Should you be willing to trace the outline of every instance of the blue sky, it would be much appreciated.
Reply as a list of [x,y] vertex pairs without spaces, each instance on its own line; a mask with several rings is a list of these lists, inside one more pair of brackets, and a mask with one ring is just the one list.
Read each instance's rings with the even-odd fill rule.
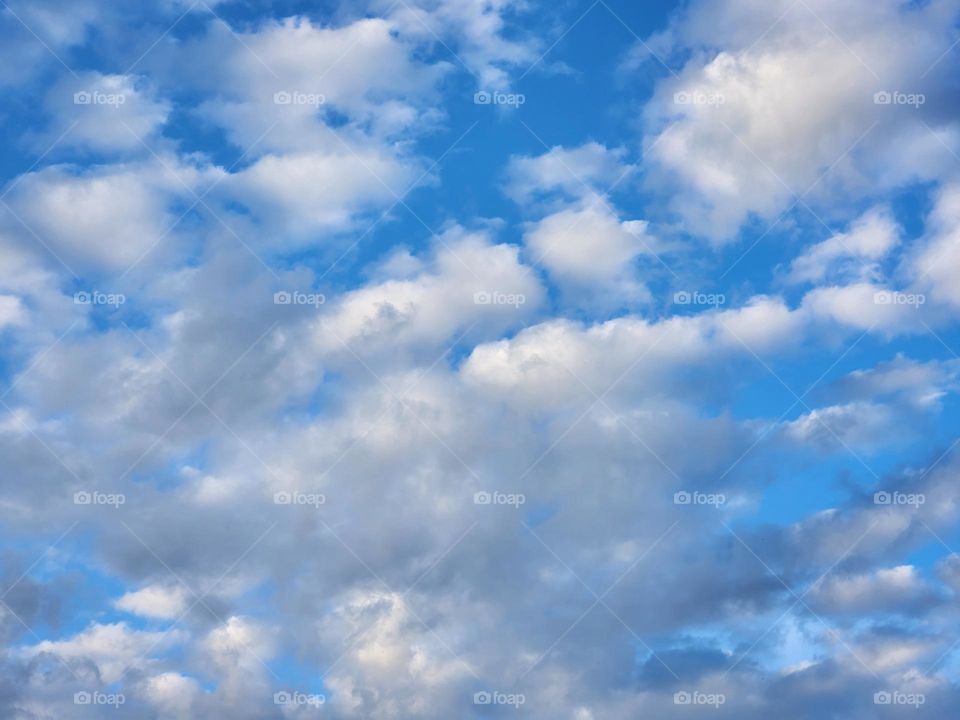
[[144,8],[107,0],[2,0],[0,26],[7,61],[0,74],[0,435],[1,629],[0,716],[12,718],[493,718],[842,718],[948,716],[957,703],[959,558],[960,289],[960,1],[692,0],[685,2],[538,2],[534,0],[367,0],[349,3],[164,0]]

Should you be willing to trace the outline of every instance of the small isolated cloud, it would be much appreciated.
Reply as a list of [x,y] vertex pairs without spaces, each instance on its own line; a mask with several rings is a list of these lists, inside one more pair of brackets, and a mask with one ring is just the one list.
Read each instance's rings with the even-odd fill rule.
[[569,198],[580,198],[595,191],[604,192],[623,181],[635,168],[625,162],[626,151],[622,148],[610,149],[596,142],[591,142],[574,148],[555,147],[538,156],[515,156],[511,158],[507,171],[506,193],[518,204],[527,204],[534,198],[550,193],[561,193]]
[[134,614],[153,619],[177,619],[187,610],[191,600],[190,592],[183,586],[166,587],[153,585],[137,591],[126,593],[114,603],[117,609]]

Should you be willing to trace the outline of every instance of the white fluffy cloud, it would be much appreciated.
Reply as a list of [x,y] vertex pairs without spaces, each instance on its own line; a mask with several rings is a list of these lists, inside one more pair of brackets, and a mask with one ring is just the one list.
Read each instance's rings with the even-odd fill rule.
[[122,271],[165,239],[161,249],[168,247],[177,236],[173,224],[195,201],[202,179],[217,172],[180,163],[170,157],[166,163],[151,158],[146,161],[81,169],[69,166],[52,166],[22,177],[7,200],[12,210],[4,219],[6,228],[24,238],[26,244],[44,243],[69,266],[76,264],[78,269],[103,268]]
[[160,712],[163,720],[186,720],[193,716],[193,707],[201,691],[198,683],[195,679],[173,672],[167,672],[148,678],[144,683],[144,695]]
[[187,609],[190,598],[189,591],[181,586],[168,587],[160,586],[149,586],[140,590],[124,594],[115,604],[118,609],[149,618],[164,619],[176,619]]
[[601,304],[605,301],[642,301],[649,298],[649,293],[635,277],[634,259],[643,254],[652,254],[657,242],[648,231],[647,223],[640,220],[619,220],[606,205],[594,205],[562,210],[543,218],[526,233],[524,240],[532,261],[548,270],[551,276],[561,287],[579,297],[582,304]]
[[52,88],[47,94],[44,105],[51,118],[50,128],[34,141],[42,153],[55,143],[95,151],[132,151],[138,154],[148,153],[144,146],[151,147],[156,144],[154,135],[167,120],[172,107],[169,102],[157,98],[145,79],[123,75],[107,75],[90,71],[77,77],[69,76]]
[[458,48],[461,60],[475,76],[480,86],[492,90],[502,90],[510,85],[511,69],[531,67],[539,56],[537,50],[538,40],[534,38],[516,38],[506,16],[531,10],[526,4],[517,0],[418,0],[398,5],[387,0],[375,0],[373,6],[390,13],[391,17],[404,34],[430,44],[439,41],[452,40]]
[[865,402],[817,408],[786,424],[785,431],[788,437],[797,442],[810,443],[819,447],[841,453],[848,449],[860,452],[874,450],[885,445],[888,449],[894,443],[889,438],[903,437],[905,429],[901,427],[903,418],[896,415],[891,407]]
[[857,370],[835,384],[833,390],[845,397],[892,400],[916,408],[935,408],[948,393],[958,390],[958,376],[960,372],[960,360],[919,362],[899,355],[894,359],[867,370]]
[[844,576],[835,575],[827,579],[811,593],[811,600],[817,605],[833,612],[858,613],[873,611],[890,611],[905,610],[915,603],[931,600],[931,591],[916,568],[908,564],[896,567],[879,569],[874,572]]
[[843,325],[865,331],[890,332],[922,332],[925,315],[926,297],[921,293],[908,289],[903,289],[865,282],[839,286],[824,286],[810,291],[803,299],[803,307],[815,315],[831,319]]
[[593,190],[605,191],[622,181],[635,168],[624,162],[625,149],[608,149],[595,141],[573,148],[555,147],[538,156],[516,156],[511,158],[507,173],[506,191],[511,198],[522,205],[542,194],[560,191],[570,197],[579,198]]
[[[325,693],[323,714],[340,719],[416,720],[483,715],[487,711],[563,720],[687,717],[691,708],[674,704],[674,692],[724,693],[720,716],[874,718],[876,685],[926,693],[928,710],[941,717],[957,706],[948,674],[929,671],[952,648],[957,582],[956,558],[926,562],[959,516],[958,460],[934,446],[959,385],[958,363],[896,340],[948,323],[953,302],[956,192],[942,188],[919,241],[911,245],[921,214],[882,192],[909,177],[940,179],[946,158],[917,119],[927,119],[949,145],[955,122],[932,106],[944,81],[935,71],[921,88],[931,101],[921,108],[873,105],[874,79],[850,50],[883,74],[891,89],[911,90],[908,81],[941,46],[956,5],[755,1],[693,3],[652,48],[681,70],[677,79],[656,80],[642,119],[649,142],[642,156],[614,145],[590,142],[555,147],[532,157],[509,131],[463,152],[503,151],[488,173],[431,171],[430,183],[452,182],[436,208],[437,235],[401,222],[369,239],[357,220],[376,217],[438,157],[435,128],[456,131],[475,86],[506,87],[536,58],[537,37],[521,37],[509,23],[527,5],[497,0],[384,2],[278,20],[228,4],[184,17],[135,69],[144,76],[82,73],[80,81],[130,91],[132,101],[75,136],[66,161],[97,152],[97,165],[69,165],[58,154],[25,172],[5,200],[32,230],[5,213],[0,235],[0,332],[4,340],[4,407],[0,410],[1,518],[12,539],[3,572],[0,630],[13,649],[3,657],[0,716],[73,717],[72,692],[118,685],[128,696],[120,715],[169,719],[315,717],[313,706],[277,706],[273,693]],[[659,199],[626,181],[641,174],[693,230],[723,241],[754,213],[773,217],[793,200],[731,130],[792,186],[810,183],[877,118],[881,123],[833,169],[809,199],[839,229],[822,242],[807,241],[730,286],[728,302],[674,309],[647,302],[666,285],[650,256],[674,228],[658,221]],[[142,52],[139,35],[112,47],[124,23],[107,23],[91,62],[110,57],[111,74]],[[80,306],[71,297],[78,284],[119,285],[130,301],[120,310]],[[871,464],[896,453],[898,469],[848,478],[836,471],[851,449]],[[473,706],[476,692],[522,693],[518,709]],[[125,272],[196,199],[218,182],[133,274]],[[455,176],[486,177],[492,187],[462,202]],[[116,121],[156,146],[163,162],[118,137]],[[504,189],[520,215],[480,220]],[[876,504],[873,489],[921,494],[925,502]],[[43,25],[63,36],[58,50],[86,36],[51,17]],[[336,268],[326,250],[337,240],[356,244]],[[822,381],[799,405],[784,386]],[[712,270],[716,255],[686,257],[691,273]],[[75,109],[51,101],[52,130]],[[82,275],[79,279],[47,254],[44,242]],[[190,6],[167,1],[160,11],[181,14]],[[312,301],[276,301],[276,293],[301,294]],[[617,200],[600,200],[623,177]]]
[[21,324],[25,318],[25,310],[20,299],[14,296],[4,295],[0,295],[0,328],[10,325],[14,325]]
[[249,618],[232,616],[202,639],[200,646],[205,660],[210,663],[220,682],[217,690],[223,701],[231,705],[241,703],[246,698],[255,698],[256,704],[262,704],[266,697],[266,683],[269,671],[267,663],[275,651],[275,645],[271,637],[269,628]]
[[[428,105],[451,66],[444,62],[428,63],[417,56],[415,46],[401,38],[394,23],[385,18],[366,18],[328,27],[303,16],[278,21],[268,20],[238,33],[221,22],[212,22],[201,36],[184,42],[175,58],[156,61],[172,90],[184,81],[206,97],[196,111],[207,122],[220,127],[243,155],[212,196],[230,209],[240,204],[258,224],[248,241],[253,244],[302,245],[316,241],[318,235],[351,229],[354,220],[368,210],[389,208],[400,201],[424,172],[423,164],[410,150],[410,141],[435,126],[442,114]],[[196,74],[191,70],[198,65],[213,69],[210,73]]]
[[[323,124],[329,112],[341,113],[352,125],[374,137],[391,136],[425,121],[432,114],[423,108],[423,100],[432,97],[437,82],[446,74],[447,63],[427,64],[413,57],[414,48],[397,37],[393,24],[382,18],[361,19],[338,27],[327,27],[304,18],[291,18],[278,22],[269,21],[236,37],[221,23],[213,23],[205,36],[185,44],[172,70],[177,71],[198,63],[209,65],[214,71],[188,80],[215,96],[205,102],[201,109],[225,128],[234,142],[245,150],[261,139],[253,153],[339,147]],[[278,101],[277,93],[290,95]],[[262,135],[272,125],[276,130]]]
[[507,173],[506,193],[521,206],[541,206],[547,214],[527,227],[524,238],[530,262],[547,270],[551,278],[562,290],[566,301],[577,306],[602,310],[650,300],[649,291],[639,278],[635,260],[643,254],[653,255],[660,245],[643,220],[621,220],[606,197],[608,191],[621,183],[635,168],[624,161],[624,149],[610,149],[594,142],[572,148],[555,147],[538,156],[515,156],[511,158]]
[[220,193],[239,200],[252,208],[264,226],[284,230],[297,238],[312,238],[317,231],[347,228],[356,214],[377,204],[390,205],[403,194],[414,179],[412,168],[391,157],[364,150],[351,152],[344,150],[330,153],[301,153],[265,156],[249,167],[233,175],[221,185]]
[[932,300],[945,303],[955,308],[960,304],[960,289],[956,280],[960,271],[960,186],[949,184],[941,189],[928,222],[926,243],[919,249],[913,264],[912,275],[918,285],[928,290]]
[[24,653],[33,657],[43,653],[51,653],[66,660],[68,664],[83,668],[84,663],[92,662],[100,678],[107,684],[119,681],[128,670],[141,668],[150,664],[151,656],[183,641],[186,636],[182,631],[175,630],[167,633],[132,630],[124,623],[93,624],[85,630],[66,640],[53,641],[45,640],[24,649]]
[[886,209],[874,208],[863,215],[854,222],[847,233],[839,233],[822,242],[808,248],[792,262],[788,276],[790,282],[800,283],[805,282],[819,283],[829,277],[848,281],[859,279],[868,281],[878,279],[880,274],[877,264],[899,241],[899,228]]
[[[345,353],[343,342],[362,357],[385,355],[395,362],[398,352],[438,353],[460,333],[469,332],[471,337],[519,327],[534,315],[542,301],[543,291],[535,275],[519,261],[519,248],[505,244],[494,245],[485,234],[454,228],[440,237],[433,250],[433,256],[424,260],[412,259],[415,268],[407,268],[405,276],[387,278],[347,294],[331,303],[330,314],[322,315],[314,332],[324,348],[338,355]],[[354,363],[348,353],[344,357],[349,365]]]
[[544,404],[548,407],[584,396],[582,387],[576,381],[577,376],[598,393],[629,372],[618,389],[617,397],[629,397],[632,391],[646,392],[663,386],[680,368],[718,358],[719,353],[747,354],[785,348],[801,340],[804,320],[776,298],[758,298],[744,308],[686,318],[675,317],[656,324],[631,316],[583,327],[573,322],[557,320],[543,323],[525,330],[512,339],[483,344],[474,349],[461,370],[468,382],[479,384],[486,391],[499,393],[505,402]]
[[[650,42],[656,53],[690,57],[676,76],[663,81],[645,112],[648,155],[662,172],[653,173],[654,184],[663,186],[674,177],[672,207],[691,231],[719,243],[731,241],[752,212],[769,223],[799,198],[816,209],[820,201],[835,199],[838,192],[860,197],[908,181],[940,177],[951,167],[943,145],[956,148],[960,140],[956,120],[933,109],[949,94],[949,63],[937,62],[953,42],[952,31],[958,8],[951,2],[916,5],[868,0],[840,5],[824,0],[801,3],[728,0],[693,3],[683,21]],[[877,91],[925,95],[926,105],[874,104]]]

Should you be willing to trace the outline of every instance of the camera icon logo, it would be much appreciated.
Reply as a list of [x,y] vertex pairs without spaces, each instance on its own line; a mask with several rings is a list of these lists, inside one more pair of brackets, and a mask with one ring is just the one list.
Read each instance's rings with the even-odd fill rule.
[[674,103],[678,105],[689,105],[692,101],[692,97],[690,93],[686,91],[681,91],[674,94]]
[[481,491],[474,494],[474,504],[481,505],[489,505],[492,501],[492,497],[491,493],[485,491]]
[[285,291],[275,292],[273,298],[274,304],[281,305],[287,305],[291,304],[292,300],[292,293]]
[[490,92],[481,90],[474,94],[474,103],[478,105],[487,105],[491,104],[493,98]]
[[692,697],[690,693],[686,691],[681,691],[675,693],[673,697],[674,704],[679,705],[689,705],[692,701]]
[[689,505],[691,502],[691,494],[686,491],[679,491],[674,494],[674,504],[681,505]]
[[279,705],[286,705],[291,703],[293,699],[290,693],[286,691],[278,691],[273,695],[274,704]]
[[92,500],[92,494],[86,491],[81,491],[74,494],[74,504],[81,505],[87,505],[91,504]]
[[73,94],[73,100],[74,104],[79,105],[90,105],[92,102],[92,94],[87,91],[81,91]]
[[881,705],[888,705],[892,703],[892,696],[890,692],[886,691],[881,691],[874,694],[874,704]]
[[474,704],[479,705],[488,705],[492,703],[492,697],[491,693],[485,691],[481,691],[474,694],[473,699]]
[[490,293],[486,291],[479,291],[474,293],[474,303],[478,305],[488,305],[492,303],[492,298]]
[[291,104],[292,100],[292,96],[289,92],[285,91],[280,91],[275,93],[273,97],[274,104],[281,105],[287,105]]
[[92,297],[90,293],[85,291],[81,291],[74,294],[74,303],[78,304],[87,305],[92,303]]
[[885,491],[879,491],[874,494],[874,503],[878,505],[890,505],[892,501],[892,497],[890,492]]
[[75,705],[87,705],[91,704],[92,698],[92,694],[86,691],[82,691],[74,694],[73,700]]
[[274,494],[274,504],[283,505],[288,505],[292,503],[292,494],[285,491],[281,491]]
[[673,298],[674,304],[681,305],[690,305],[692,297],[690,292],[685,291],[681,291],[676,293],[675,293]]
[[881,105],[888,105],[892,103],[892,94],[887,91],[879,91],[874,94],[873,98],[874,104]]

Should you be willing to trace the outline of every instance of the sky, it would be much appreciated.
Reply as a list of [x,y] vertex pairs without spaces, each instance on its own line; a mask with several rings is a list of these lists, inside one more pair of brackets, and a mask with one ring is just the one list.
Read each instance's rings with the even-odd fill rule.
[[951,717],[960,701],[960,64],[960,0],[368,0],[309,2],[254,0],[0,0],[0,540],[0,718],[435,720],[501,718],[571,720]]

